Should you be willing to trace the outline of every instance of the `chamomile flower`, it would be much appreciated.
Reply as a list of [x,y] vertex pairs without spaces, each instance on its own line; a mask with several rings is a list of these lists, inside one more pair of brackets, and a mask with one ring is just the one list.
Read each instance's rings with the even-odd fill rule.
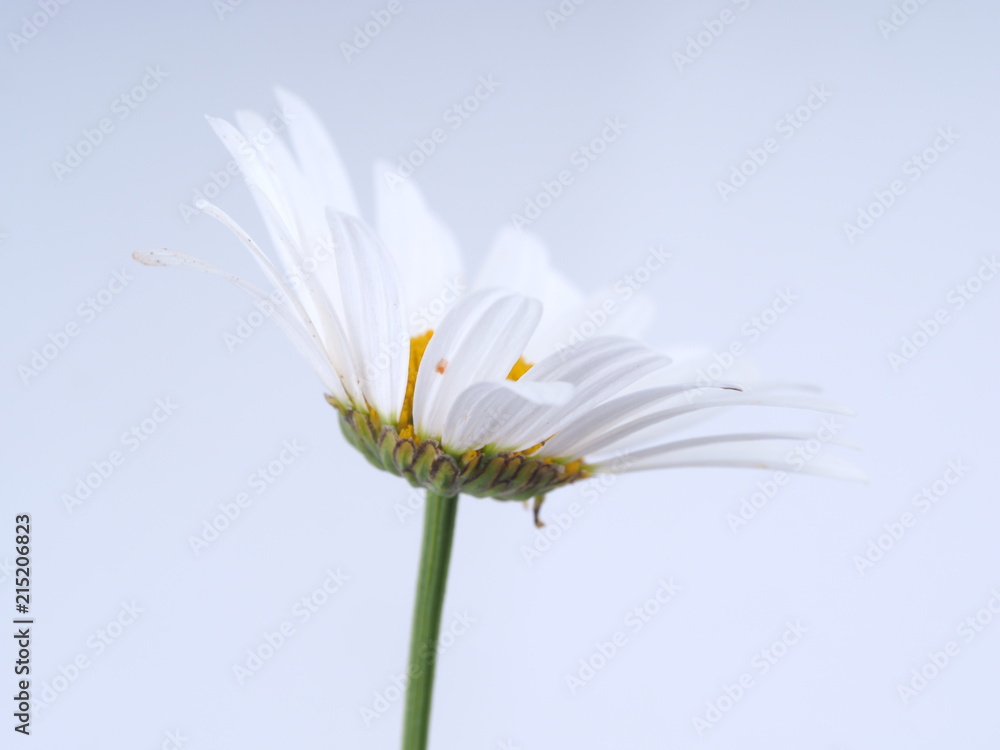
[[677,428],[695,415],[745,406],[768,406],[847,414],[845,408],[812,397],[749,393],[739,386],[691,380],[687,369],[629,337],[649,314],[641,303],[619,312],[601,336],[580,339],[567,346],[566,331],[594,306],[552,264],[538,238],[510,231],[501,232],[476,282],[467,285],[456,244],[411,183],[388,178],[386,165],[378,166],[376,232],[363,222],[341,160],[317,117],[295,97],[279,91],[292,148],[276,137],[271,125],[253,113],[239,112],[236,127],[211,117],[209,121],[239,165],[267,226],[273,254],[268,254],[226,213],[202,200],[198,206],[231,230],[257,263],[271,290],[266,290],[202,261],[167,250],[138,250],[133,257],[146,264],[186,267],[217,275],[240,287],[283,328],[317,373],[348,440],[374,465],[427,490],[410,653],[402,746],[410,750],[427,750],[435,666],[432,656],[437,645],[460,494],[509,500],[536,499],[534,519],[547,492],[600,473],[689,466],[765,467],[860,479],[856,468],[823,450],[803,461],[794,449],[812,436],[776,431],[679,437]]
[[[137,251],[133,257],[148,265],[184,266],[220,276],[242,288],[278,322],[315,370],[350,442],[373,464],[443,496],[463,494],[525,500],[599,473],[690,466],[721,466],[774,468],[845,477],[861,476],[851,465],[825,452],[801,466],[791,467],[789,448],[809,435],[770,431],[677,438],[676,426],[693,413],[742,406],[769,406],[847,414],[848,410],[827,401],[800,396],[751,394],[738,385],[693,383],[677,376],[669,358],[624,335],[601,335],[558,348],[566,332],[592,304],[554,267],[538,239],[512,230],[501,232],[476,282],[467,284],[455,241],[410,182],[388,179],[389,166],[377,166],[376,197],[378,233],[358,218],[358,206],[339,155],[315,114],[293,95],[279,91],[292,148],[287,146],[261,117],[248,112],[237,113],[238,128],[214,117],[208,120],[239,165],[266,224],[274,252],[269,256],[238,224],[218,208],[202,200],[198,206],[230,229],[257,263],[271,287],[269,292],[204,262],[169,250]],[[622,334],[639,329],[649,310],[642,300],[615,320]]]

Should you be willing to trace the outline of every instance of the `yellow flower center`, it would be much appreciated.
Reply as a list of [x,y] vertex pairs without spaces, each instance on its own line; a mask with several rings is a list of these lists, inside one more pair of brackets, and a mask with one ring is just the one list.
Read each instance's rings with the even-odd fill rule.
[[533,364],[527,362],[523,356],[521,356],[508,375],[507,379],[513,381],[517,381],[533,367]]
[[[434,330],[429,330],[424,333],[411,339],[407,385],[401,414],[397,427],[401,438],[415,438],[413,423],[413,405],[417,376],[421,364],[428,345],[434,334]],[[507,379],[517,381],[532,368],[533,364],[527,362],[522,355],[508,374]],[[447,360],[441,360],[436,365],[437,372],[444,374],[448,366]]]
[[[365,413],[340,403],[328,395],[327,400],[338,410],[345,437],[377,468],[405,477],[412,485],[448,495],[460,493],[505,500],[528,500],[535,497],[535,521],[539,526],[538,511],[547,492],[591,476],[592,472],[582,459],[532,458],[543,446],[543,442],[526,450],[505,452],[488,446],[459,455],[449,453],[438,440],[416,435],[413,423],[414,396],[419,369],[434,332],[428,331],[411,339],[406,391],[398,425],[384,424],[374,410]],[[508,375],[508,380],[517,381],[533,366],[521,356]],[[443,359],[434,364],[438,372],[445,373],[450,363]]]
[[425,351],[433,335],[434,331],[430,330],[419,336],[411,338],[408,376],[405,397],[398,425],[399,437],[408,438],[414,438],[413,421],[413,405],[417,374]]

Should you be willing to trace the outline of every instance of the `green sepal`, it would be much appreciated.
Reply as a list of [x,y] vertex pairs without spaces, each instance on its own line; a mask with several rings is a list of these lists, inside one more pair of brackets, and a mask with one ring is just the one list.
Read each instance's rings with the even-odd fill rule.
[[527,490],[533,495],[537,494],[532,485],[534,478],[548,465],[535,461],[528,460],[523,462],[516,472],[507,480],[507,485],[504,491],[504,495],[516,495]]
[[357,412],[352,412],[346,415],[341,412],[340,419],[340,423],[342,431],[352,445],[364,456],[366,460],[377,468],[384,469],[384,468],[371,443],[365,442],[362,432],[359,429],[359,416]]
[[441,455],[435,461],[431,473],[431,482],[428,489],[442,495],[449,496],[460,493],[460,487],[458,481],[459,474],[458,465],[455,459],[448,455]]
[[435,461],[440,454],[440,446],[434,441],[424,441],[418,448],[412,462],[411,470],[413,475],[422,486],[429,486],[431,482],[431,476]]
[[393,453],[393,464],[396,468],[396,473],[403,475],[408,475],[412,472],[408,471],[412,465],[414,455],[417,449],[415,442],[411,439],[407,438],[398,440]]
[[377,415],[346,408],[331,399],[327,399],[337,408],[340,426],[347,440],[374,466],[404,478],[416,487],[424,488],[444,497],[465,494],[502,500],[527,500],[592,475],[589,467],[582,467],[570,473],[563,464],[518,453],[499,453],[488,448],[459,455],[449,452],[436,440],[400,437],[397,427],[391,424],[384,425]]
[[378,444],[378,451],[383,469],[391,472],[396,473],[394,454],[399,438],[397,433],[394,427],[387,425],[382,428]]
[[485,494],[492,488],[493,488],[497,478],[503,470],[507,462],[505,456],[497,456],[489,459],[484,456],[484,460],[481,463],[481,472],[473,479],[464,485],[462,491],[468,494],[478,495],[479,494]]

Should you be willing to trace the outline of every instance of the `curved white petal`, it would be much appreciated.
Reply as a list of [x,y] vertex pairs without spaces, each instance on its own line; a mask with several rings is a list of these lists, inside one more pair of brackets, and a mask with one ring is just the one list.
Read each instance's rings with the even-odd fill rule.
[[756,390],[760,380],[759,372],[751,357],[747,355],[735,357],[728,351],[717,352],[704,347],[677,347],[673,346],[665,351],[674,360],[671,367],[648,378],[644,385],[651,386],[667,385],[684,382],[715,383],[720,381],[740,384],[744,386],[753,386]]
[[[359,404],[363,402],[354,356],[349,353],[342,324],[325,290],[320,287],[311,275],[294,277],[294,281],[285,281],[293,276],[288,268],[282,276],[247,233],[224,212],[206,201],[198,201],[199,207],[229,228],[248,249],[273,284],[287,299],[304,326],[317,337],[338,376],[342,387],[353,403]],[[295,245],[288,237],[283,223],[277,216],[268,198],[260,193],[254,184],[250,186],[266,219],[272,223],[275,242],[284,255],[294,256],[297,252]],[[335,265],[332,260],[327,265]]]
[[591,409],[572,421],[568,421],[562,425],[560,431],[544,447],[541,455],[559,457],[576,457],[581,455],[580,448],[595,436],[605,433],[611,429],[637,416],[648,412],[655,407],[678,396],[708,388],[718,391],[718,389],[741,390],[737,385],[718,385],[707,387],[696,384],[678,384],[628,393],[605,402]]
[[563,382],[533,383],[505,380],[494,383],[480,383],[467,388],[456,401],[447,419],[442,439],[444,446],[450,450],[459,453],[492,445],[498,450],[506,450],[509,446],[496,444],[496,438],[505,429],[533,412],[547,407],[565,404],[573,396],[574,386]]
[[349,177],[339,153],[326,129],[314,111],[299,97],[278,86],[275,93],[288,124],[289,136],[306,182],[319,198],[324,208],[330,208],[352,215],[361,216]]
[[195,203],[198,208],[221,223],[235,235],[257,263],[273,286],[287,297],[304,326],[311,327],[312,323],[307,311],[302,305],[297,295],[291,290],[282,274],[245,230],[227,214],[215,205],[204,200],[200,200]]
[[[295,219],[286,194],[276,182],[274,176],[267,166],[261,152],[246,137],[239,129],[223,119],[207,116],[207,121],[220,139],[237,164],[246,183],[257,190],[254,197],[264,217],[269,232],[277,245],[276,234],[282,225],[290,228],[295,227]],[[294,267],[298,258],[281,254],[281,261],[286,268]],[[275,218],[270,218],[261,203],[262,197],[271,205]]]
[[[307,310],[325,318],[327,307],[343,318],[339,281],[333,256],[331,237],[322,196],[307,181],[293,155],[281,139],[275,136],[273,125],[251,111],[238,111],[237,121],[244,132],[240,134],[225,121],[208,118],[216,131],[241,165],[246,182],[264,219],[288,280],[308,288],[315,307],[307,303]],[[320,305],[319,288],[326,300]]]
[[326,222],[323,202],[317,194],[307,183],[293,154],[281,138],[275,136],[271,124],[258,114],[247,110],[241,110],[236,113],[237,123],[247,139],[254,143],[269,173],[275,190],[284,196],[288,210],[288,217],[293,223],[287,226],[291,237],[300,248],[300,254],[304,257],[311,254],[316,243],[329,238],[329,230]]
[[804,461],[795,453],[796,441],[807,440],[814,436],[798,435],[751,434],[747,435],[726,435],[675,442],[610,458],[595,465],[596,471],[613,473],[654,469],[688,467],[727,467],[768,469],[863,481],[867,479],[866,474],[853,464],[827,452],[816,453],[810,460]]
[[562,332],[561,322],[582,305],[585,299],[583,293],[563,274],[553,267],[548,249],[538,236],[528,231],[520,231],[508,226],[498,233],[477,275],[473,288],[500,287],[539,299],[543,305],[543,315],[537,331],[525,351],[525,358],[535,363],[552,352]]
[[407,384],[410,339],[406,332],[403,314],[402,290],[396,269],[388,252],[371,230],[358,219],[327,209],[340,276],[346,325],[365,401],[388,422],[396,422],[401,412]]
[[620,337],[596,337],[581,343],[578,347],[564,350],[548,356],[537,362],[531,370],[523,376],[522,380],[538,382],[557,380],[565,380],[571,382],[578,382],[595,366],[602,362],[637,351],[649,351],[648,347],[635,341]]
[[419,436],[435,438],[443,434],[447,418],[460,394],[468,387],[480,382],[504,380],[517,362],[541,315],[541,304],[536,300],[498,290],[485,290],[472,293],[461,299],[444,319],[428,344],[418,372],[414,396],[414,424]]
[[138,250],[133,253],[133,258],[144,265],[184,267],[221,277],[232,283],[250,296],[261,310],[270,313],[311,365],[330,395],[342,402],[346,402],[347,396],[314,331],[307,329],[289,307],[286,301],[266,293],[238,277],[201,260],[169,250]]
[[394,257],[403,280],[408,306],[407,315],[410,334],[415,336],[434,329],[465,288],[461,257],[455,240],[445,224],[429,210],[425,200],[412,181],[398,177],[386,162],[378,162],[375,167],[376,226],[379,234]]
[[622,440],[637,432],[683,415],[703,409],[736,406],[764,406],[812,410],[847,415],[851,415],[852,411],[836,403],[819,399],[804,397],[770,396],[750,396],[743,395],[709,400],[651,411],[605,431],[594,434],[589,439],[580,441],[576,446],[578,453],[585,456],[612,448]]
[[597,336],[621,336],[637,339],[642,337],[654,318],[655,306],[648,296],[635,292],[627,287],[609,286],[578,302],[558,316],[547,320],[545,329],[539,331],[532,343],[531,354],[544,355],[577,347],[583,342]]
[[554,355],[538,364],[521,379],[530,382],[541,382],[554,379],[572,383],[577,389],[572,402],[556,410],[537,414],[534,419],[526,421],[519,431],[503,435],[505,439],[522,449],[536,445],[550,438],[573,420],[615,395],[648,373],[669,365],[669,359],[637,342],[609,339],[585,346],[566,355]]
[[[580,385],[601,363],[641,351],[648,351],[646,347],[636,342],[621,338],[599,337],[584,342],[576,349],[549,356],[539,362],[521,378],[519,382],[568,382],[576,386]],[[497,442],[511,447],[521,445],[534,446],[552,434],[543,434],[538,424],[551,413],[536,411],[513,423],[496,437]]]

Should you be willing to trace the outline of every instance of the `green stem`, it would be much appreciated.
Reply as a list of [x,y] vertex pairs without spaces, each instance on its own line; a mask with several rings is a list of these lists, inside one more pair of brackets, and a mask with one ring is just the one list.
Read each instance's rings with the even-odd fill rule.
[[428,489],[426,497],[423,538],[413,622],[408,670],[408,681],[402,750],[426,750],[429,727],[438,639],[459,498],[435,494]]

